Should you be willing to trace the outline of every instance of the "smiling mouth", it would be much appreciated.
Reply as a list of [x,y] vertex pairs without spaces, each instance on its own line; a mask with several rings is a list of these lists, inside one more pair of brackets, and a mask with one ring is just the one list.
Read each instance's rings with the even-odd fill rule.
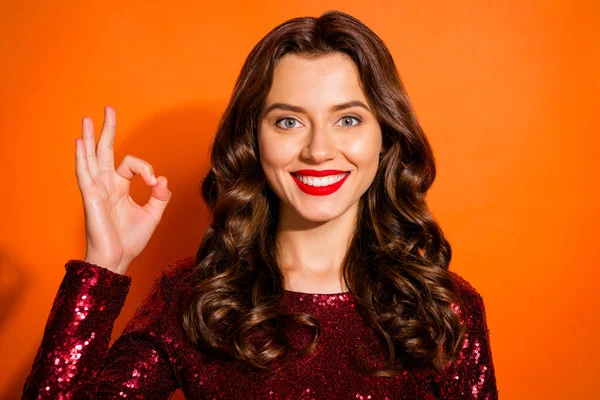
[[323,177],[319,177],[303,175],[291,172],[290,175],[301,191],[309,195],[316,196],[322,196],[329,195],[337,191],[344,183],[350,174],[350,172],[346,172],[338,174],[328,175]]
[[338,174],[333,174],[321,177],[314,176],[308,175],[302,175],[294,172],[290,172],[291,175],[299,181],[306,185],[314,187],[325,187],[336,184],[341,181],[350,174],[350,172],[346,172]]

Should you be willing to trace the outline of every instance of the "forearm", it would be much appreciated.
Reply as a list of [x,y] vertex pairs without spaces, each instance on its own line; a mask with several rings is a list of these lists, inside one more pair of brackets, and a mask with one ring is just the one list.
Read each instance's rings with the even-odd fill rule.
[[130,286],[130,277],[114,273],[102,267],[86,263],[81,260],[69,260],[65,265],[66,273],[61,283],[45,327],[43,338],[31,370],[24,387],[23,398],[55,398],[66,397],[93,381],[103,364],[108,347],[114,323],[122,308]]

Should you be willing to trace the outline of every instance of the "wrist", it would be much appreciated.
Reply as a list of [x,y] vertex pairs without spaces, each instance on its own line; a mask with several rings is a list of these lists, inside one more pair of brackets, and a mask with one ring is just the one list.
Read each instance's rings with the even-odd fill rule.
[[85,262],[96,265],[103,268],[110,270],[110,271],[124,276],[126,272],[130,263],[124,260],[114,261],[110,261],[97,257],[90,256],[86,256],[84,259]]

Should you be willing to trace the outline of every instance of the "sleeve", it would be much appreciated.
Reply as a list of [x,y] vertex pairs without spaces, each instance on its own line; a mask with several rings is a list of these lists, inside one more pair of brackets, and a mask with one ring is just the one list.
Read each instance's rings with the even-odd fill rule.
[[125,334],[118,338],[109,350],[108,347],[114,323],[122,308],[130,287],[131,278],[111,271],[105,268],[79,260],[69,260],[65,265],[66,273],[60,285],[44,330],[42,341],[23,389],[23,399],[101,399],[127,398],[168,399],[177,387],[168,359],[160,348],[152,342],[143,338]]
[[455,305],[454,309],[459,315],[463,324],[467,323],[467,331],[458,358],[448,365],[436,380],[439,386],[439,392],[442,399],[464,399],[497,400],[498,394],[489,336],[489,330],[487,326],[486,314],[482,296],[468,283],[458,276],[458,285],[460,289],[463,305],[463,309]]

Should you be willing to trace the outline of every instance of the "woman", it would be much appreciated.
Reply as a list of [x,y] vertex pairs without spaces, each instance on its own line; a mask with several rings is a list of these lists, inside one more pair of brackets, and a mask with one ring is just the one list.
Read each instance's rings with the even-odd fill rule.
[[[449,268],[452,249],[426,206],[425,196],[436,175],[432,150],[417,121],[386,45],[368,28],[352,16],[339,12],[328,12],[317,18],[295,18],[276,27],[253,48],[243,67],[213,143],[210,170],[203,182],[203,194],[213,218],[195,257],[180,259],[166,268],[117,341],[107,350],[113,325],[129,289],[128,265],[144,249],[171,197],[165,177],[155,178],[151,164],[127,155],[115,172],[112,147],[115,134],[115,112],[106,106],[104,126],[96,148],[91,120],[83,119],[83,140],[76,139],[76,172],[85,210],[87,243],[85,260],[69,260],[31,373],[24,387],[24,398],[167,398],[180,387],[188,398],[263,399],[295,398],[426,399],[498,398],[483,301],[476,289]],[[153,190],[149,202],[141,208],[128,196],[129,182],[138,173]]]

